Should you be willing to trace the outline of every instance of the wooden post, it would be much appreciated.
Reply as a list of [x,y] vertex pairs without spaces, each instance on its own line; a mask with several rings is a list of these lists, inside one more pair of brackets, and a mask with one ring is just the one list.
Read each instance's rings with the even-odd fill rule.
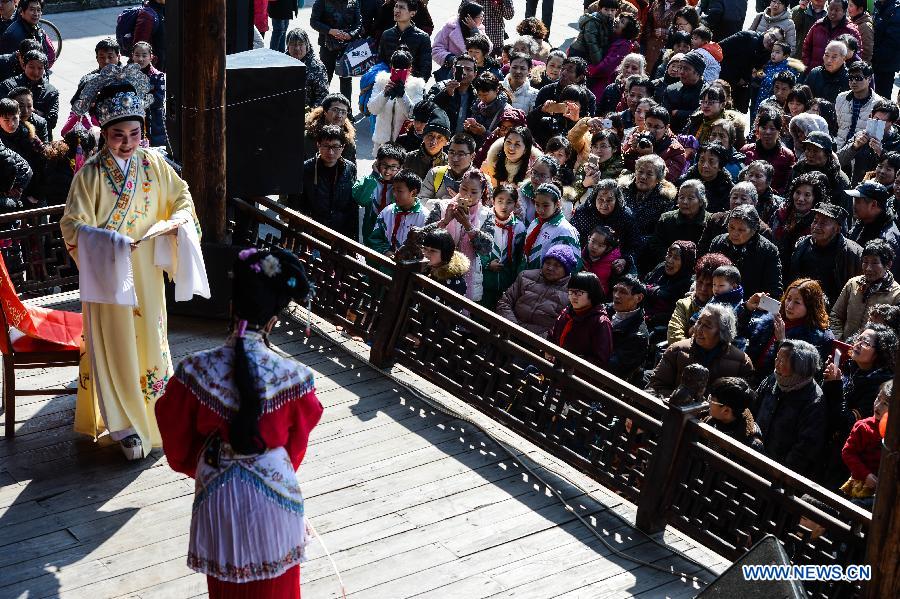
[[877,599],[888,597],[900,597],[900,478],[897,473],[900,468],[900,355],[896,366],[893,393],[891,399],[886,433],[883,442],[882,455],[878,475],[877,491],[867,545],[867,563],[872,566],[872,578],[866,588],[866,598]]
[[665,528],[674,485],[678,483],[676,479],[679,461],[683,454],[682,450],[686,425],[700,406],[696,403],[684,406],[680,406],[669,403],[668,410],[662,420],[662,425],[656,449],[648,465],[640,495],[637,502],[636,527],[647,534],[655,534]]
[[180,3],[182,28],[182,135],[183,176],[189,185],[203,233],[203,242],[219,243],[225,241],[226,196],[225,82],[226,30],[226,0],[188,0]]
[[378,368],[384,368],[389,365],[399,328],[403,323],[404,318],[409,302],[409,289],[414,275],[423,272],[426,262],[422,261],[406,261],[398,262],[394,271],[390,286],[383,301],[383,310],[371,345],[369,361]]

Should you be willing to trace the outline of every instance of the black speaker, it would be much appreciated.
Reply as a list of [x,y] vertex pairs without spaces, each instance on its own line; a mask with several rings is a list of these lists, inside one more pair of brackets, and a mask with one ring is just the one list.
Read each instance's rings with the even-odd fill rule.
[[779,540],[774,535],[767,535],[730,566],[713,582],[697,595],[695,599],[730,599],[737,597],[744,599],[807,599],[807,594],[801,581],[788,580],[774,581],[760,581],[748,580],[744,577],[742,566],[749,565],[791,565],[790,560]]
[[306,68],[303,63],[283,53],[262,48],[226,56],[226,169],[227,173],[226,190],[228,197],[247,197],[276,194],[298,194],[302,188],[302,178]]

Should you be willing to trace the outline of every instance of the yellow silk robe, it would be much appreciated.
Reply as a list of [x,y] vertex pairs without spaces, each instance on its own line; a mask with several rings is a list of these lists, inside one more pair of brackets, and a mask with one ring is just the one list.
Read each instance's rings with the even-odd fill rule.
[[[162,394],[173,369],[167,338],[167,321],[163,271],[154,264],[154,240],[142,243],[131,253],[138,307],[83,302],[85,351],[81,358],[74,430],[96,437],[104,430],[108,430],[119,441],[130,428],[140,436],[146,454],[152,446],[161,446],[161,440],[154,413],[155,402]],[[73,180],[60,226],[67,246],[77,264],[91,259],[78,253],[78,231],[84,225],[114,230],[133,239],[140,239],[153,224],[161,220],[180,218],[197,224],[192,200],[187,185],[156,151],[137,149],[125,174],[107,149],[89,159]]]

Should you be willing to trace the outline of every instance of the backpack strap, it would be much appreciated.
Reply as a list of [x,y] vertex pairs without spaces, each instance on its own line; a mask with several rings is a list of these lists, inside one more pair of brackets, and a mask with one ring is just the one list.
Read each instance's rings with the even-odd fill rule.
[[444,165],[435,168],[434,186],[435,194],[437,191],[440,187],[446,174],[448,166]]

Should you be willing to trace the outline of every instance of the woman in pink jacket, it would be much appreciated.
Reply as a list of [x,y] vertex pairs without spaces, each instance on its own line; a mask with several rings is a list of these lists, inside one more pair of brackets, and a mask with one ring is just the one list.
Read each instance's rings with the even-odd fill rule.
[[[432,43],[432,58],[437,65],[443,66],[447,59],[459,55],[466,54],[466,39],[476,34],[480,34],[486,37],[485,28],[483,24],[484,10],[480,4],[467,0],[460,5],[458,12],[458,19],[449,22],[440,29]],[[489,48],[493,48],[489,40]]]
[[598,63],[589,65],[587,71],[591,89],[596,96],[600,97],[608,85],[614,81],[619,65],[628,54],[639,51],[639,45],[637,41],[640,34],[640,26],[633,14],[623,13],[618,16],[614,24],[614,32],[611,43],[603,59]]

